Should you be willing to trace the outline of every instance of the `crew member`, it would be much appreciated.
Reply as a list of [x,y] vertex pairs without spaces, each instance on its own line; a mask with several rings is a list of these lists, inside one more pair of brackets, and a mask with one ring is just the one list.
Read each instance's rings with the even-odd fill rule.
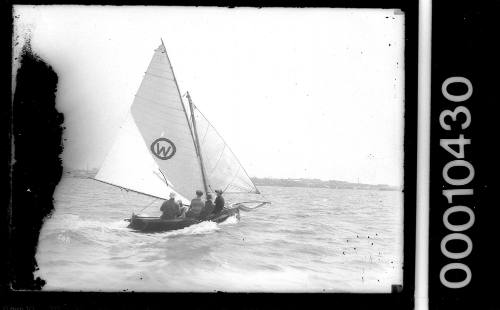
[[212,196],[209,192],[208,194],[207,192],[205,205],[200,215],[200,219],[204,219],[210,216],[214,210],[214,204],[212,201]]
[[165,201],[162,205],[160,209],[163,213],[161,216],[161,219],[174,219],[181,214],[181,212],[178,204],[175,200],[176,193],[172,192],[169,194],[170,199]]
[[183,204],[182,200],[178,200],[177,203],[179,204],[180,212],[179,218],[185,218],[186,216],[186,212],[187,212],[189,208],[188,206]]
[[223,210],[225,203],[224,199],[222,196],[222,190],[218,189],[220,190],[215,190],[215,192],[217,196],[215,200],[215,206],[213,212],[214,214],[218,214],[219,213]]
[[198,218],[201,212],[204,207],[204,204],[201,198],[203,196],[203,192],[201,190],[197,190],[196,193],[196,198],[192,199],[191,204],[189,209],[186,213],[186,217],[191,218]]

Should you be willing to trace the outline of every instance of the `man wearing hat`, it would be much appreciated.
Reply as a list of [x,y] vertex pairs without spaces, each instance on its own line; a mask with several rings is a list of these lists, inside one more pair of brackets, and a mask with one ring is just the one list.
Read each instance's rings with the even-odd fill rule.
[[206,196],[206,200],[205,205],[200,215],[200,219],[204,219],[210,216],[212,213],[215,207],[213,202],[212,201],[212,195],[209,193],[207,193]]
[[165,201],[162,205],[160,209],[163,213],[161,216],[161,219],[174,219],[180,215],[181,213],[178,202],[175,202],[175,198],[176,194],[172,191],[169,195],[170,199]]
[[224,199],[222,196],[222,190],[218,189],[220,190],[215,190],[215,192],[217,196],[215,200],[215,206],[213,212],[215,214],[217,214],[223,210],[225,203]]
[[196,193],[196,198],[192,199],[190,207],[186,214],[186,217],[193,218],[198,218],[201,212],[204,207],[204,204],[201,198],[203,196],[203,192],[201,190],[197,190]]

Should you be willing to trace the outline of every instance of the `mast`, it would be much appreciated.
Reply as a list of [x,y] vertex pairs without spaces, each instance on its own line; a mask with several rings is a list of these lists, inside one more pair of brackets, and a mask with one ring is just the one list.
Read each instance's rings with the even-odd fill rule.
[[193,106],[189,92],[186,92],[186,96],[188,100],[190,108],[191,116],[192,121],[196,147],[198,151],[198,155],[200,163],[203,181],[205,193],[208,193],[208,189],[206,176],[205,171],[202,154],[197,130],[196,125]]
[[161,37],[161,42],[163,47],[165,51],[165,54],[167,58],[173,77],[176,87],[178,94],[180,102],[181,100],[181,105],[183,109],[185,115],[190,131],[194,144],[196,150],[197,148],[196,141],[194,136],[193,135],[191,128],[190,122],[187,113],[186,109],[183,103],[182,102],[182,98],[177,81],[175,75],[172,65],[168,56],[168,54],[162,38]]
[[[198,137],[196,129],[194,117],[192,105],[189,93],[187,93],[187,97],[189,101],[190,106],[193,125],[193,130],[190,130],[193,141],[198,154],[198,157],[200,162],[202,177],[205,193],[208,193],[208,189],[203,161],[199,144]],[[161,42],[163,47],[171,69],[174,81],[175,82],[180,101],[189,127],[191,127],[187,113],[184,104],[182,104],[182,98],[172,65],[168,56],[168,55],[163,41],[161,37]],[[193,134],[194,131],[194,136]]]
[[238,164],[240,169],[244,172],[255,189],[256,190],[255,194],[260,194],[260,191],[251,179],[243,166],[236,155],[234,153],[230,147],[223,138],[222,136],[199,109],[197,109],[199,113],[200,113],[210,126],[215,132],[224,144],[225,147],[231,152]]

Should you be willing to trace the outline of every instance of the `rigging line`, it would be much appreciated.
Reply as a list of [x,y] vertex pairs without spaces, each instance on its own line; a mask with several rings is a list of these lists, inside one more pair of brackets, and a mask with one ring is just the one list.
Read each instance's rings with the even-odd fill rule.
[[159,180],[164,181],[163,177],[158,174],[159,173],[153,170],[154,175],[159,179]]
[[230,184],[228,185],[226,190],[227,192],[227,189],[236,190],[238,190],[242,192],[245,192],[246,190],[247,189],[243,188],[240,186],[234,184]]
[[252,188],[259,192],[259,191],[255,185],[251,180],[252,179],[248,178],[249,179],[251,183],[249,184],[244,178],[240,178],[239,180],[250,188]]
[[[201,149],[201,144],[204,144],[206,136],[211,125],[205,117],[206,124],[207,123],[205,131],[205,133],[204,133],[200,143],[200,147]],[[194,103],[192,103],[193,108],[199,111]],[[196,118],[196,116],[192,116],[195,118]]]
[[258,191],[258,195],[259,193],[264,199],[269,201],[269,204],[271,204],[270,199],[268,199],[268,197],[260,192],[261,191],[256,190]]
[[187,93],[187,98],[189,102],[190,110],[193,123],[193,129],[195,141],[194,141],[196,146],[198,149],[198,157],[200,165],[201,171],[201,175],[204,187],[204,191],[208,193],[208,185],[207,187],[208,182],[204,165],[203,155],[200,144],[197,127],[196,126],[196,121],[194,115],[194,106],[190,96],[188,92]]
[[193,134],[193,130],[191,127],[191,123],[189,122],[189,118],[185,107],[182,101],[182,97],[180,91],[171,62],[168,56],[163,40],[161,38],[162,48],[163,46],[163,51],[160,50],[160,52],[164,52],[168,62],[170,69],[172,73],[177,91],[179,98],[183,110],[189,127],[192,138],[193,143],[195,147],[195,149],[197,149],[195,139]]
[[[245,187],[230,183],[226,188],[224,191],[224,193],[242,193],[257,194],[261,194],[261,192],[256,188],[242,181],[242,179],[239,179],[248,187]],[[227,189],[230,187],[237,189],[235,190],[241,190],[238,192],[227,192]]]
[[111,183],[94,178],[92,178],[93,180],[109,185],[117,187],[122,190],[129,191],[139,194],[155,198],[164,200],[164,198],[157,196],[153,196],[155,195],[148,194],[134,190],[130,189],[128,189],[124,187]]
[[247,188],[233,184],[229,185],[233,188],[234,188],[241,191],[243,193],[254,193],[254,191],[252,190],[248,190],[248,188]]
[[225,143],[224,146],[224,147],[221,152],[217,161],[212,169],[210,173],[211,176],[215,170],[216,169],[218,164],[221,159],[226,147]]
[[228,191],[224,192],[224,194],[259,194],[258,192],[254,191]]
[[[246,190],[249,188],[254,189],[259,193],[261,193],[260,192],[253,183],[249,184],[250,183],[246,182],[244,178],[239,178],[238,180],[242,183],[248,187],[248,188],[245,188],[240,186],[239,189]],[[239,171],[237,171],[235,179],[239,174]],[[237,187],[236,185],[232,184],[230,186]],[[248,191],[251,192],[253,191]],[[234,182],[234,179],[233,180]]]
[[162,169],[158,168],[159,171],[163,177],[165,182],[167,186],[169,186],[168,182],[165,176],[161,170]]
[[249,200],[247,201],[237,202],[233,204],[237,204],[252,203],[258,203],[273,204],[269,201],[265,201],[255,200]]
[[137,212],[139,213],[143,211],[149,207],[155,202],[156,202],[157,199],[154,200],[149,204],[145,207],[139,211]]
[[203,136],[201,144],[202,142],[202,145],[205,141],[206,136],[208,133],[209,127],[210,129],[210,125],[208,122],[207,125],[205,132]]
[[238,174],[240,169],[241,169],[241,164],[238,168],[238,169],[236,173],[231,181],[231,183],[230,181],[226,187],[223,192],[225,192],[230,185],[231,185]]
[[236,160],[252,183],[258,192],[259,191],[258,189],[250,178],[248,174],[244,168],[241,164],[238,158],[231,149],[217,130],[208,120],[201,111],[196,107],[195,107],[198,111],[201,114],[214,130],[223,142],[227,146],[229,150],[235,158]]

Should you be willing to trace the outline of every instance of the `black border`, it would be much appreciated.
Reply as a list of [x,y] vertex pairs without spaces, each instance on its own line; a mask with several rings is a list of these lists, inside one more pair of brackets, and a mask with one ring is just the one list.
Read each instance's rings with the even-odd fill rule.
[[[500,276],[498,249],[498,221],[500,214],[498,198],[493,196],[498,190],[498,154],[497,150],[498,136],[498,88],[498,74],[500,70],[500,48],[498,42],[500,23],[498,16],[500,0],[478,0],[474,1],[460,0],[442,0],[434,2],[432,21],[431,98],[430,166],[429,239],[429,309],[469,309],[480,306],[481,309],[499,309],[498,294],[498,280]],[[455,205],[463,205],[471,208],[475,216],[475,221],[471,228],[461,232],[472,240],[472,252],[466,257],[459,259],[448,259],[441,251],[441,242],[444,237],[453,232],[445,227],[442,219],[445,211]],[[464,159],[474,167],[475,175],[471,182],[463,186],[454,186],[446,183],[442,175],[443,167],[456,158],[440,146],[440,139],[456,139],[461,134],[472,142],[464,148]],[[471,270],[471,281],[466,287],[456,289],[448,288],[441,283],[440,276],[441,268],[450,263],[463,263]],[[470,98],[463,102],[457,103],[446,100],[441,91],[442,83],[448,78],[454,76],[465,77],[471,82],[473,90]],[[450,131],[442,129],[438,119],[443,110],[453,110],[458,106],[465,106],[471,113],[471,124],[464,130],[459,126],[464,119],[461,114],[455,123],[447,118],[446,123],[451,125]],[[463,189],[471,188],[475,192],[470,196],[456,196],[450,204],[442,194],[442,189]],[[452,242],[447,243],[447,250],[454,252],[462,252],[465,248],[465,243]],[[449,272],[447,278],[457,281],[464,279],[465,272]],[[456,94],[465,90],[451,84],[448,92]]]
[[[391,309],[412,309],[414,303],[415,241],[416,195],[416,157],[417,121],[418,24],[418,1],[340,1],[327,3],[314,1],[307,3],[292,1],[261,2],[241,1],[227,2],[221,1],[183,1],[170,1],[168,5],[241,6],[266,7],[274,6],[301,7],[376,8],[401,9],[405,14],[405,119],[404,142],[404,262],[403,277],[404,285],[402,291],[389,294],[314,293],[300,294],[279,294],[219,293],[215,294],[207,293],[196,294],[192,293],[88,293],[11,291],[5,285],[2,289],[2,302],[10,307],[23,306],[27,308],[49,308],[53,309],[68,308],[164,308],[171,305],[193,308],[218,308],[277,309],[293,309],[324,306],[333,308],[340,306],[358,309],[375,306]],[[35,2],[16,1],[1,5],[8,8],[13,4],[60,4],[159,5],[166,4],[159,1],[147,1],[146,3],[138,1],[92,1],[83,3],[82,1],[41,1]],[[6,29],[12,31],[12,13],[3,20]],[[10,77],[10,57],[4,57],[3,60],[9,59],[7,71]],[[10,93],[10,81],[7,92],[2,92],[5,99]],[[3,116],[9,121],[10,109]],[[10,42],[10,34],[6,34],[6,41]],[[4,48],[10,55],[10,46]],[[16,240],[9,240],[8,247]],[[3,10],[7,16],[10,10]],[[10,146],[10,135],[7,142]]]

